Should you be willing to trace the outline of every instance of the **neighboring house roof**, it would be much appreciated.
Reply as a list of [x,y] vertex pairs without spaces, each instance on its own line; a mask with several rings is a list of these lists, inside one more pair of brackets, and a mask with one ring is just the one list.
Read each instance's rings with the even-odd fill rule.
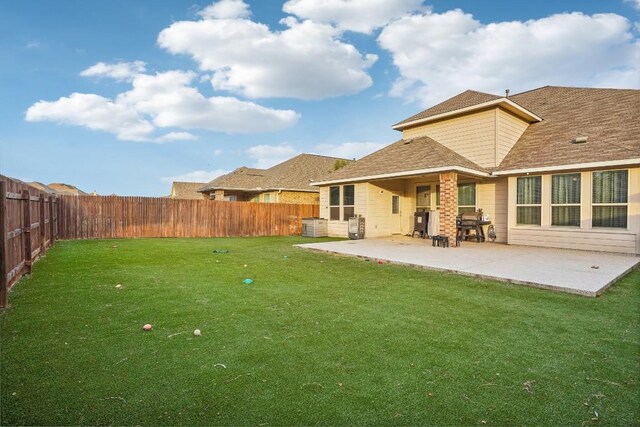
[[32,182],[27,183],[38,190],[49,194],[55,194],[55,191],[51,188],[44,184],[40,182],[34,182],[36,181]]
[[315,183],[320,184],[355,180],[353,179],[363,180],[383,178],[391,174],[395,176],[412,175],[455,169],[475,175],[488,176],[488,171],[484,168],[428,137],[423,136],[411,139],[398,141],[334,172],[323,178],[327,180]]
[[320,190],[310,185],[311,182],[333,171],[336,160],[347,160],[339,158],[309,154],[301,154],[293,158],[267,169],[257,169],[241,167],[227,174],[217,178],[200,188],[200,192],[212,191],[216,189],[259,192],[273,190],[283,190],[315,192]]
[[189,199],[203,199],[202,193],[196,191],[207,183],[195,182],[182,182],[174,181],[172,184],[172,188],[170,198]]
[[[513,173],[526,169],[565,168],[619,164],[640,164],[640,91],[628,89],[601,89],[546,86],[506,98],[474,91],[466,91],[397,124],[393,128],[401,129],[442,117],[469,113],[476,107],[505,108],[531,123],[497,168],[487,170],[427,137],[414,138],[409,144],[401,140],[324,177],[314,184],[323,184],[433,173],[447,169],[486,176]],[[578,137],[588,137],[587,143],[577,144],[571,142]]]
[[[502,171],[603,162],[609,162],[640,158],[640,91],[628,89],[605,89],[558,87],[548,86],[512,96],[513,100],[524,107],[533,111],[543,117],[543,121],[531,124],[500,164],[498,170]],[[582,144],[571,143],[577,137],[588,137],[587,142]]]
[[257,188],[261,188],[262,184],[265,180],[265,174],[266,170],[262,169],[247,168],[243,166],[229,173],[216,178],[208,183],[203,185],[198,191],[200,192],[219,189],[228,190],[232,189],[239,190],[254,190]]
[[64,195],[88,195],[87,193],[70,184],[58,183],[51,183],[47,185],[57,194]]

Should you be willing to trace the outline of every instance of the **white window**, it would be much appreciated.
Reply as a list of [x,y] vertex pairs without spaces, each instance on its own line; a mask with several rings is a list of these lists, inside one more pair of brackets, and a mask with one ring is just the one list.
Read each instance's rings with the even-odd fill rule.
[[354,216],[355,194],[355,185],[345,185],[343,186],[333,186],[329,188],[330,220],[340,221],[339,220],[347,221],[349,218]]
[[[476,183],[471,183],[469,184],[458,184],[458,214],[460,215],[464,213],[476,211]],[[439,205],[439,199],[438,202]]]
[[568,174],[552,175],[552,183],[551,188],[552,192],[551,201],[551,206],[552,212],[551,225],[556,226],[580,226],[581,180],[581,173],[575,173],[573,174]]
[[603,171],[593,172],[592,177],[592,227],[627,228],[628,206],[628,170],[616,170],[614,171]]
[[526,177],[517,177],[516,221],[517,225],[541,225],[541,176],[530,176]]

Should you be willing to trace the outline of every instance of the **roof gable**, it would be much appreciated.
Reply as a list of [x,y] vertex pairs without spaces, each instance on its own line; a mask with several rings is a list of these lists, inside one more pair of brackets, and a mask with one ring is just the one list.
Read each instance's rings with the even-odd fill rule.
[[467,90],[459,94],[442,102],[393,125],[394,128],[413,122],[446,113],[494,100],[500,99],[502,97],[495,95],[471,90]]

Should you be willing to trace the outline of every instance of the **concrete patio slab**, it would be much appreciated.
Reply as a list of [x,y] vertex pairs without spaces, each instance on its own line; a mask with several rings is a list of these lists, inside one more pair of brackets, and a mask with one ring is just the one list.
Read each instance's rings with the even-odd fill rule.
[[505,244],[465,242],[460,247],[450,248],[433,247],[430,240],[398,236],[394,237],[304,244],[296,245],[301,248],[388,261],[389,262],[469,275],[590,296],[596,296],[640,263],[640,257],[631,255],[506,245]]

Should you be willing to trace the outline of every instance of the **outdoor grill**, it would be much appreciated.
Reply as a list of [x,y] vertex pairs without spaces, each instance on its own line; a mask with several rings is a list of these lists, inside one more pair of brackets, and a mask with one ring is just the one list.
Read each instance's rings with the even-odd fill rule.
[[[478,243],[486,240],[483,228],[483,225],[490,224],[490,221],[483,220],[483,215],[481,210],[476,212],[472,212],[464,213],[456,218],[457,231],[456,242],[458,245],[463,240],[468,240],[474,236]],[[471,234],[472,230],[475,234]]]

